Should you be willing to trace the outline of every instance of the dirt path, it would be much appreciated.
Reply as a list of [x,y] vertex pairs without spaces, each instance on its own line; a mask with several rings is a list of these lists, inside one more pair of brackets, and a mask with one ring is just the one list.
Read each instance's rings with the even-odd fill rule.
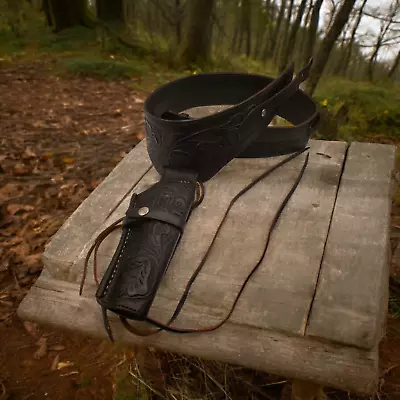
[[[62,79],[49,74],[49,65],[39,63],[15,66],[0,66],[0,306],[0,400],[71,399],[111,399],[115,389],[117,367],[134,355],[122,349],[116,349],[107,343],[68,332],[61,332],[21,322],[16,314],[17,307],[41,271],[40,255],[45,244],[66,219],[143,136],[143,95],[130,90],[124,83],[99,81],[91,79]],[[400,399],[400,346],[400,320],[389,319],[386,337],[382,344],[382,362],[381,399]],[[173,376],[172,362],[159,357],[157,367],[164,386],[169,376]],[[393,249],[395,251],[400,234],[399,211],[394,209]],[[331,399],[348,399],[347,394],[331,391]],[[396,261],[393,266],[394,276],[399,269]],[[185,361],[189,371],[191,361]]]
[[122,354],[117,355],[109,344],[71,334],[41,329],[29,324],[23,325],[15,313],[19,303],[39,274],[42,266],[39,258],[45,244],[67,218],[137,142],[143,133],[142,98],[123,84],[114,82],[105,83],[90,79],[60,79],[48,73],[48,66],[41,64],[2,67],[0,85],[0,238],[2,245],[0,249],[0,381],[14,399],[92,399],[110,399],[112,391],[112,365],[120,361]]

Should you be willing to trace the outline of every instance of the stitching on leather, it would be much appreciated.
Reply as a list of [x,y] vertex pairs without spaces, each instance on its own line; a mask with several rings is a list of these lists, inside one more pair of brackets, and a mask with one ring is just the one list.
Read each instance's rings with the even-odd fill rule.
[[168,182],[173,182],[182,183],[186,183],[188,184],[193,183],[193,182],[185,180],[173,179],[169,179]]
[[120,253],[114,268],[112,272],[111,276],[104,290],[103,295],[106,295],[108,289],[114,277],[119,264],[122,256],[126,247],[127,241],[129,237],[131,230],[128,230],[128,232],[123,244],[123,246]]

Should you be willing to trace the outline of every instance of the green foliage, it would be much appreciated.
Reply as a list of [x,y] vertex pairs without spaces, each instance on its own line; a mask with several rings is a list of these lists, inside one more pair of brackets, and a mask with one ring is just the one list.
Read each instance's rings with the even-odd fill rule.
[[74,58],[61,61],[61,62],[64,67],[66,72],[69,74],[80,76],[89,76],[108,80],[119,79],[128,79],[144,73],[145,71],[143,64],[126,63],[113,60]]
[[20,40],[17,40],[13,32],[9,29],[0,29],[0,59],[10,59],[15,56],[19,54],[23,54],[25,46]]
[[116,390],[112,400],[148,400],[151,398],[148,393],[145,386],[140,383],[141,382],[136,381],[134,382],[132,377],[126,372],[119,374],[116,379]]
[[356,139],[357,140],[365,139],[369,140],[380,139],[384,137],[395,139],[400,136],[399,125],[400,127],[400,92],[398,87],[390,87],[382,84],[378,85],[365,82],[354,82],[346,80],[332,78],[321,84],[315,95],[315,99],[320,102],[321,106],[326,107],[334,115],[338,115],[340,138],[350,140]]
[[77,387],[78,386],[81,388],[86,388],[91,386],[93,382],[92,383],[92,378],[89,376],[84,375],[80,377],[77,383]]
[[400,298],[397,296],[393,296],[395,295],[389,297],[389,312],[393,318],[400,318]]
[[40,50],[45,52],[56,53],[62,53],[66,52],[68,53],[85,50],[86,52],[90,51],[94,48],[98,47],[98,42],[95,30],[84,27],[78,27],[66,29],[56,34],[43,30],[39,34],[37,38]]
[[211,69],[214,71],[221,71],[244,72],[274,76],[276,75],[276,68],[270,63],[266,63],[256,60],[249,58],[244,54],[234,57],[228,54],[220,54],[215,57],[212,64],[207,70]]
[[[101,79],[131,79],[130,88],[150,90],[166,82],[184,75],[214,71],[228,71],[256,73],[273,76],[277,74],[276,67],[271,63],[266,63],[249,58],[244,55],[234,56],[224,47],[220,48],[211,63],[202,68],[194,66],[190,69],[182,69],[176,62],[176,44],[166,36],[147,30],[145,22],[137,19],[132,23],[114,26],[108,31],[102,28],[91,29],[81,26],[63,30],[55,35],[46,24],[43,13],[30,7],[28,2],[23,2],[24,7],[2,8],[0,0],[0,61],[11,61],[16,58],[33,59],[40,57],[49,57],[56,61],[54,72],[78,76],[89,76]],[[397,87],[389,86],[383,83],[373,84],[366,82],[356,82],[338,78],[327,77],[321,84],[314,97],[324,107],[334,115],[339,127],[338,139],[378,141],[398,140],[400,135],[400,92]]]

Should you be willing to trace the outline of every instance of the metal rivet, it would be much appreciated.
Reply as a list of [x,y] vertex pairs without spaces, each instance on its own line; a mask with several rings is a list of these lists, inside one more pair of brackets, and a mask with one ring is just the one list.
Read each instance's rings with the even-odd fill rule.
[[149,213],[149,211],[150,211],[148,207],[142,207],[138,210],[138,214],[141,216],[143,216]]
[[264,109],[262,109],[261,114],[263,118],[266,116],[266,110]]

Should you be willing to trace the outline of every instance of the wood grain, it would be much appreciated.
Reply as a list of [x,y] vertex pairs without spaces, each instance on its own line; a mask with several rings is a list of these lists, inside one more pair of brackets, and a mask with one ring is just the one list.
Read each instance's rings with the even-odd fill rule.
[[[306,337],[293,337],[266,330],[262,330],[244,325],[228,323],[215,332],[186,335],[163,333],[147,338],[138,337],[128,333],[114,316],[110,314],[111,323],[117,342],[149,346],[178,353],[235,364],[296,379],[310,380],[318,384],[358,393],[373,394],[378,380],[378,349],[366,350],[320,342]],[[33,321],[76,331],[100,338],[106,337],[102,322],[100,309],[94,298],[94,291],[87,291],[86,295],[79,297],[77,284],[53,280],[45,270],[17,309],[20,319]],[[198,316],[185,316],[184,323],[193,324]]]
[[307,335],[327,339],[368,349],[376,345],[382,334],[382,326],[386,315],[389,265],[390,196],[391,176],[395,160],[395,146],[363,143],[353,143],[350,147],[342,178],[327,242],[314,303],[311,312]]
[[74,265],[81,252],[86,250],[85,246],[101,225],[105,222],[128,193],[151,167],[151,162],[147,153],[146,142],[142,141],[125,157],[121,160],[114,169],[75,211],[52,238],[45,250],[42,257],[44,265],[55,278],[59,279],[72,280],[76,279]]
[[[267,329],[273,329],[291,334],[303,335],[318,275],[345,152],[346,144],[337,142],[311,141],[309,165],[302,180],[284,212],[271,241],[270,247],[260,268],[245,290],[231,318],[232,322]],[[209,315],[216,321],[226,315],[242,283],[258,260],[264,248],[267,233],[277,209],[294,183],[303,163],[305,154],[273,173],[243,196],[232,209],[227,220],[203,269],[192,288],[183,312]],[[239,191],[264,171],[286,157],[276,157],[268,159],[235,159],[216,176],[206,184],[206,195],[202,204],[192,213],[177,251],[161,284],[150,315],[155,316],[154,308],[159,308],[164,322],[172,313],[191,275],[204,255],[231,200]],[[98,265],[99,271],[105,270],[115,250],[120,234],[116,233],[106,240],[100,249]],[[152,169],[134,188],[139,192],[156,182],[159,175]],[[108,221],[99,230],[106,228],[110,222],[123,216],[128,206],[130,194],[115,211]],[[82,265],[86,254],[82,253],[81,263],[75,263],[75,269]],[[80,274],[76,271],[73,275],[79,278]]]
[[[310,162],[302,181],[285,210],[273,236],[270,247],[260,268],[246,289],[230,321],[217,331],[192,335],[161,334],[147,338],[135,337],[124,330],[114,315],[110,315],[117,340],[123,343],[135,343],[180,353],[237,364],[287,377],[366,394],[373,394],[378,378],[378,342],[383,330],[387,304],[387,264],[386,253],[389,204],[388,182],[393,164],[394,150],[392,146],[357,144],[351,146],[339,189],[338,185],[347,148],[346,143],[310,140]],[[145,190],[159,179],[158,173],[151,167],[144,141],[130,152],[112,173],[85,201],[53,238],[43,257],[45,269],[17,310],[21,318],[74,330],[105,338],[99,307],[94,297],[95,287],[93,278],[89,278],[82,297],[78,296],[78,287],[87,250],[100,231],[125,214],[132,193]],[[266,178],[240,199],[233,208],[202,272],[193,286],[184,310],[176,322],[176,326],[191,327],[206,326],[215,323],[225,315],[240,285],[259,257],[274,213],[297,177],[304,159],[303,155]],[[179,247],[163,280],[149,316],[156,319],[167,320],[193,271],[201,260],[231,199],[252,180],[285,157],[276,157],[268,159],[235,159],[206,184],[205,200],[192,214]],[[117,231],[100,247],[99,268],[101,274],[108,265],[119,238]]]

